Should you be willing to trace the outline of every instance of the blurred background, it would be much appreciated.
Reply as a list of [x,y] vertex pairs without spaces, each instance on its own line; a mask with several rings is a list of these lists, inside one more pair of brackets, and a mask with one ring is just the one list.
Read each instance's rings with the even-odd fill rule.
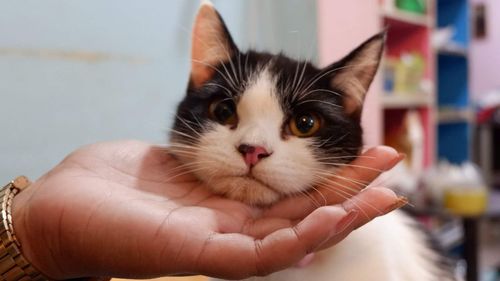
[[[383,63],[367,98],[363,115],[366,145],[389,144],[407,155],[406,161],[379,180],[411,198],[412,205],[407,210],[425,225],[452,259],[458,273],[470,280],[500,280],[500,3],[496,0],[273,0],[213,0],[240,48],[283,52],[293,57],[311,60],[321,66],[332,63],[370,36],[384,29],[388,31],[387,49]],[[190,31],[199,0],[127,0],[44,0],[0,0],[0,133],[0,180],[5,182],[22,173],[35,180],[71,151],[82,145],[99,141],[122,139],[139,139],[164,145],[176,106],[183,97],[189,72]]]

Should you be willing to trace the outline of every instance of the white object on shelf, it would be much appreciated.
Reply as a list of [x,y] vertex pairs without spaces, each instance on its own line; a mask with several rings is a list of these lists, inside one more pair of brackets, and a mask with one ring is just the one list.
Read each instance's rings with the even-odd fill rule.
[[411,144],[411,151],[412,155],[411,160],[412,162],[410,163],[412,172],[417,175],[419,175],[423,172],[424,154],[424,130],[420,115],[417,110],[411,110],[406,113],[405,120],[406,125],[408,129],[408,137]]
[[468,53],[468,49],[457,44],[448,44],[446,45],[445,45],[436,49],[438,53],[438,54],[449,55],[466,57]]
[[467,56],[468,51],[464,46],[453,41],[452,39],[456,32],[456,29],[452,26],[448,26],[434,31],[431,38],[432,46],[439,54],[459,56],[463,56],[463,57]]
[[443,47],[451,42],[452,38],[455,33],[456,32],[454,27],[452,26],[446,26],[448,27],[441,28],[436,30],[432,33],[431,42],[432,47],[438,49]]
[[417,110],[410,110],[405,114],[403,127],[404,125],[405,128],[404,138],[409,142],[411,151],[403,151],[409,153],[408,161],[403,161],[399,163],[392,169],[384,173],[377,179],[376,184],[387,186],[394,189],[396,191],[408,196],[413,195],[418,191],[418,179],[423,172],[424,156],[424,130],[420,116]]
[[383,107],[387,109],[396,108],[407,108],[424,107],[433,106],[433,101],[432,96],[428,93],[418,93],[414,94],[398,93],[384,93],[382,99],[382,103]]

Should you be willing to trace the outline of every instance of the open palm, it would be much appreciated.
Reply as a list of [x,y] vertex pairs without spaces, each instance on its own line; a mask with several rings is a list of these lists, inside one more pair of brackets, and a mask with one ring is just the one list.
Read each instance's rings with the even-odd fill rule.
[[[353,200],[370,199],[371,205],[364,210],[362,204],[348,204],[318,207],[310,205],[304,198],[291,198],[279,203],[274,207],[264,210],[211,194],[197,179],[182,170],[182,166],[163,149],[139,141],[124,141],[90,145],[74,152],[52,170],[15,198],[13,207],[14,226],[21,242],[24,255],[41,271],[52,278],[63,279],[87,276],[148,277],[172,275],[202,274],[225,278],[239,278],[270,273],[293,265],[309,253],[340,241],[354,229],[369,220],[398,206],[397,196],[385,189],[372,189],[358,194]],[[383,159],[370,164],[376,168],[390,168],[398,155],[390,150],[379,150],[371,153],[384,153]],[[370,181],[379,174],[375,172],[369,175],[358,173],[357,177]],[[335,196],[327,197],[327,204],[341,203]],[[360,211],[366,216],[357,216]]]

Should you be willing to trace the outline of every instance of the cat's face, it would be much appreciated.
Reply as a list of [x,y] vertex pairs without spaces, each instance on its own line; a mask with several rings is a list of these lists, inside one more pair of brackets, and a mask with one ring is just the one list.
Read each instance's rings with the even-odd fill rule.
[[323,69],[317,68],[307,62],[300,62],[281,55],[239,51],[233,42],[221,18],[211,5],[204,3],[198,13],[193,31],[192,70],[186,97],[179,106],[171,137],[171,151],[184,163],[184,167],[192,172],[216,193],[251,204],[265,205],[291,194],[305,192],[328,178],[328,174],[356,157],[362,145],[362,131],[360,125],[361,106],[366,92],[375,74],[383,47],[383,34],[372,37],[342,60]]

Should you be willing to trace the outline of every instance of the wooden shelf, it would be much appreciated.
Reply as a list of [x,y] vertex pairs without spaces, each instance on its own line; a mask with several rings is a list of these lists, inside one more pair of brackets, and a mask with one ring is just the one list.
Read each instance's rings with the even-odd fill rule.
[[386,109],[398,109],[424,107],[428,107],[433,106],[434,103],[431,95],[427,93],[410,94],[402,93],[385,93],[382,97],[382,106]]
[[419,26],[428,28],[432,28],[434,24],[433,20],[430,16],[426,15],[422,15],[414,13],[399,10],[395,8],[390,10],[388,9],[382,9],[381,14],[385,19],[390,20],[394,22],[399,22],[405,24]]
[[468,53],[468,49],[464,47],[458,46],[454,46],[447,45],[449,46],[445,46],[437,48],[436,51],[439,55],[459,56],[460,57],[467,57]]
[[438,112],[438,122],[441,124],[457,123],[468,122],[473,122],[474,120],[474,113],[471,109],[467,108],[451,108],[447,107],[449,108],[440,108]]

